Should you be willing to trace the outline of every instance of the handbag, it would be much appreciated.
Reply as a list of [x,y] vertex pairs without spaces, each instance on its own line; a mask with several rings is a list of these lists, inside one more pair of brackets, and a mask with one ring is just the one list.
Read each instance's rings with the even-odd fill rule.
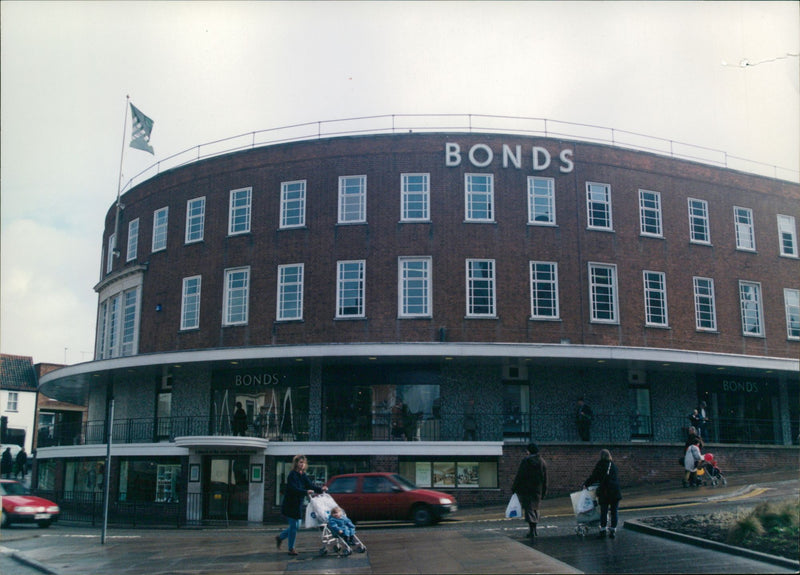
[[516,493],[514,493],[511,498],[509,502],[505,511],[505,517],[507,518],[522,517],[522,510],[520,502],[518,497]]

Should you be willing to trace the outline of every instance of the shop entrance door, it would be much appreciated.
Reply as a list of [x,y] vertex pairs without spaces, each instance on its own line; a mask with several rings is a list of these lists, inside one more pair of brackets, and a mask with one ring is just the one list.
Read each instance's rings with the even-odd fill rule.
[[206,458],[204,469],[204,484],[206,487],[204,500],[205,504],[204,517],[211,520],[247,520],[248,516],[249,494],[249,455],[233,455],[229,456],[211,456]]

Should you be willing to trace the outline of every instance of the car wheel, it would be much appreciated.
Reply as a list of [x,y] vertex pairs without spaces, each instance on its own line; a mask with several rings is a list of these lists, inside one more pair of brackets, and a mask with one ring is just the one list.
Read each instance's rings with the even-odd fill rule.
[[39,527],[42,528],[49,528],[51,524],[51,521],[49,520],[43,520],[45,521],[41,521],[37,522]]
[[412,511],[412,517],[413,521],[416,526],[423,526],[430,525],[434,520],[433,514],[428,506],[421,504],[414,507]]

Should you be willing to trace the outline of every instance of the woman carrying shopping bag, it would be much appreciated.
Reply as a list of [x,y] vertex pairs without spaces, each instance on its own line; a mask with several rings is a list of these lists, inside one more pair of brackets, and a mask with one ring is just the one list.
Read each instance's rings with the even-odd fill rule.
[[534,443],[530,443],[527,447],[527,456],[521,461],[511,490],[518,496],[525,518],[529,525],[529,530],[526,536],[533,538],[538,537],[537,526],[539,515],[539,504],[546,495],[547,489],[547,467],[545,461],[539,454],[538,446]]
[[619,502],[622,498],[617,468],[613,461],[609,450],[603,449],[600,453],[600,459],[593,469],[592,473],[582,486],[585,490],[589,485],[598,484],[597,491],[597,498],[600,508],[600,531],[598,536],[602,538],[606,537],[606,530],[610,514],[609,537],[614,539],[618,521],[618,512]]
[[275,537],[277,549],[280,549],[283,540],[288,538],[289,544],[288,554],[294,556],[299,555],[295,548],[295,543],[302,516],[302,505],[306,495],[310,496],[316,493],[321,493],[327,490],[326,486],[321,488],[313,484],[306,474],[307,460],[304,455],[296,455],[293,459],[293,467],[287,478],[286,491],[282,505],[281,512],[288,521],[288,527]]

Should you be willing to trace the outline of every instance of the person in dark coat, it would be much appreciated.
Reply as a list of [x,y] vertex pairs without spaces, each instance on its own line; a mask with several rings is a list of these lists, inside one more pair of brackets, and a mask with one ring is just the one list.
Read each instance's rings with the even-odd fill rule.
[[0,462],[0,475],[5,478],[10,478],[13,472],[14,462],[14,458],[11,452],[10,447],[7,447],[3,453]]
[[246,412],[244,410],[241,402],[236,402],[236,408],[233,417],[232,425],[233,429],[233,436],[245,436],[248,425],[248,420]]
[[24,481],[27,471],[27,461],[28,457],[26,452],[23,447],[18,453],[16,459],[16,467],[17,477],[21,477]]
[[512,492],[518,496],[525,518],[529,525],[527,537],[538,537],[537,528],[540,501],[546,496],[547,488],[547,464],[539,454],[538,446],[534,443],[527,445],[527,455],[521,462],[512,486]]
[[328,488],[315,486],[306,474],[307,460],[304,455],[296,455],[293,459],[293,467],[287,478],[286,490],[281,508],[281,513],[288,521],[288,527],[275,537],[277,549],[280,549],[283,540],[288,538],[289,549],[287,554],[295,556],[299,554],[294,547],[302,516],[302,504],[306,496],[324,492]]
[[584,402],[584,398],[580,397],[577,402],[578,406],[576,413],[576,427],[581,441],[590,441],[590,430],[593,417],[593,412],[590,406]]
[[614,539],[618,520],[618,512],[619,502],[622,498],[621,490],[618,477],[618,470],[613,461],[609,450],[603,449],[600,453],[600,459],[583,485],[584,490],[589,485],[598,484],[597,497],[600,508],[600,528],[599,537],[606,538],[606,530],[610,514],[609,537]]

